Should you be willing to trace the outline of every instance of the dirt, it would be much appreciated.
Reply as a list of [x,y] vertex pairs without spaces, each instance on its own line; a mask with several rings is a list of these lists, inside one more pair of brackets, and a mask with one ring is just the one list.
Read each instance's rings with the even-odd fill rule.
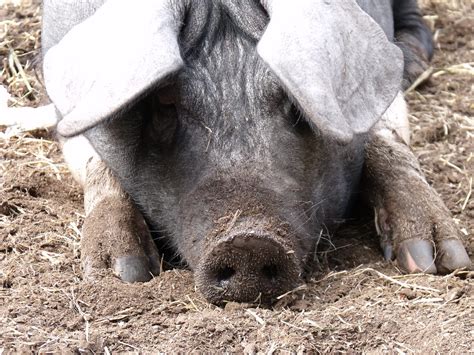
[[[421,275],[401,275],[395,264],[382,261],[371,221],[346,227],[345,231],[332,236],[319,253],[317,271],[307,286],[285,296],[273,308],[231,303],[222,308],[208,304],[195,289],[192,272],[185,270],[169,270],[149,282],[140,284],[125,284],[107,272],[99,283],[82,281],[79,246],[84,215],[81,191],[68,172],[50,132],[38,131],[9,137],[2,128],[0,135],[0,353],[35,352],[109,353],[120,351],[145,352],[224,352],[268,353],[279,352],[331,352],[466,353],[474,350],[474,272],[461,272],[445,276]],[[474,168],[473,121],[474,102],[473,98],[474,22],[471,1],[423,0],[423,9],[436,34],[437,44],[431,79],[408,94],[411,113],[413,148],[429,181],[442,196],[460,228],[472,260],[474,251],[474,198],[471,193]],[[14,95],[14,104],[36,106],[45,98],[33,68],[39,50],[40,14],[38,1],[24,1],[20,7],[2,5],[0,9],[0,44],[1,82]],[[23,77],[10,67],[11,49],[15,49],[24,72]]]

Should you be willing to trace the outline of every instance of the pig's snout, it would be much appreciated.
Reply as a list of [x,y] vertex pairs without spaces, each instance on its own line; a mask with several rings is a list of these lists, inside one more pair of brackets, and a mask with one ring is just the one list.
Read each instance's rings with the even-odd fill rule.
[[225,237],[221,240],[213,248],[204,258],[196,271],[196,283],[199,289],[211,303],[222,304],[227,301],[244,302],[255,302],[270,303],[281,295],[302,283],[300,267],[294,250],[287,246],[281,241],[274,237],[255,232],[244,232]]

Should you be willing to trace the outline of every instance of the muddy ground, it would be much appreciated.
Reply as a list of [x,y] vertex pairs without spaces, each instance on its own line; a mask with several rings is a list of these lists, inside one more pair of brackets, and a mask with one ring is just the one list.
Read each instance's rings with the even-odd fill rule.
[[[10,136],[3,127],[0,131],[0,354],[18,351],[100,353],[119,351],[165,352],[189,351],[269,353],[289,351],[298,352],[330,352],[465,353],[474,350],[474,273],[464,272],[445,276],[401,275],[395,265],[382,261],[371,222],[347,228],[350,232],[335,234],[319,253],[319,269],[305,288],[284,298],[270,310],[256,305],[227,304],[224,309],[209,305],[194,288],[192,273],[186,270],[171,270],[145,284],[125,284],[108,274],[100,284],[82,281],[79,247],[83,220],[82,193],[68,172],[50,132],[40,131]],[[470,0],[461,1],[424,0],[423,7],[426,18],[435,32],[437,47],[431,78],[423,86],[408,94],[413,132],[413,147],[429,180],[445,200],[464,237],[471,259],[474,252],[474,199],[472,192],[474,165],[473,121],[474,49],[474,12]],[[14,96],[13,104],[35,106],[45,97],[34,71],[34,58],[38,55],[40,30],[40,11],[37,1],[24,1],[20,7],[3,5],[0,9],[0,66],[2,83]]]

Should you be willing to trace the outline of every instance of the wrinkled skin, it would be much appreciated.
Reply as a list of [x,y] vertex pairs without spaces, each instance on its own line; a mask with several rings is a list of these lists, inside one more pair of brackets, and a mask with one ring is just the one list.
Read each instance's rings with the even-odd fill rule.
[[[251,0],[188,3],[186,21],[178,40],[186,66],[121,116],[98,126],[84,133],[112,173],[109,179],[117,181],[115,201],[104,204],[117,211],[128,211],[131,202],[119,196],[128,195],[141,213],[151,231],[160,237],[160,252],[178,254],[194,271],[198,287],[211,302],[220,303],[229,300],[247,302],[260,301],[267,302],[301,284],[306,262],[310,257],[322,229],[334,227],[348,215],[354,197],[363,189],[376,210],[386,258],[397,257],[402,268],[410,272],[445,272],[468,265],[469,261],[445,207],[424,179],[411,152],[396,132],[386,135],[384,127],[356,137],[348,144],[340,144],[321,135],[297,110],[275,77],[258,56],[255,47],[269,19],[262,6]],[[132,211],[123,214],[130,232],[112,215],[105,215],[103,201],[94,204],[88,213],[84,235],[83,259],[86,275],[92,275],[94,270],[111,266],[125,281],[144,281],[157,271],[156,252],[139,216]],[[405,79],[410,82],[421,71],[413,62],[426,63],[431,55],[432,45],[420,18],[414,1],[395,1],[393,16],[388,2],[371,15],[383,25],[388,35],[400,40],[405,57]],[[417,210],[417,220],[408,207],[421,199],[434,202]],[[96,186],[94,168],[86,173],[90,186]],[[407,7],[418,28],[407,25]],[[125,239],[130,249],[116,251]],[[438,259],[434,260],[432,242],[439,250]],[[437,234],[432,234],[433,226],[443,226]],[[105,254],[109,260],[103,263],[96,263]],[[371,1],[361,1],[362,5],[369,6]],[[411,193],[399,194],[407,187]]]

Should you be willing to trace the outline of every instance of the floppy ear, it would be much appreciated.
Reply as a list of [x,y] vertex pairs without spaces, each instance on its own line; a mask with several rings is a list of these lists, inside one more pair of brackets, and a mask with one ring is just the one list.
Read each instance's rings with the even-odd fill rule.
[[179,69],[182,65],[177,39],[180,23],[175,9],[170,5],[171,1],[143,0],[138,2],[117,0],[109,0],[84,22],[71,29],[60,42],[46,53],[44,60],[44,72],[46,88],[49,96],[63,117],[57,128],[60,134],[66,136],[76,135],[94,126],[131,102],[149,88],[157,84],[168,75]]
[[358,6],[355,0],[334,1],[330,0],[299,0],[293,1],[261,0],[270,15],[270,22],[257,47],[258,53],[280,80],[305,114],[322,132],[343,142],[349,141],[354,134],[367,132],[387,109],[400,89],[403,66],[403,59],[400,50],[390,42],[378,24]]

